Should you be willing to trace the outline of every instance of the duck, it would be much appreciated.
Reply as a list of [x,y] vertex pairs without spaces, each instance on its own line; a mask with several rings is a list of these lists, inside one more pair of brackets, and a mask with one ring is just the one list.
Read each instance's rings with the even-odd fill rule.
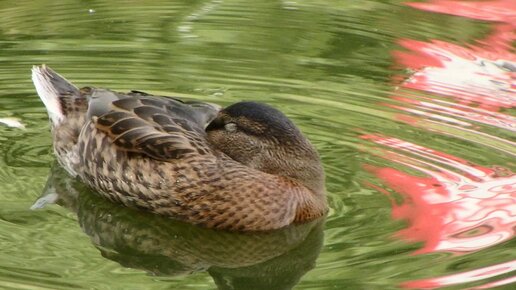
[[104,198],[124,206],[146,211],[203,227],[231,231],[266,231],[278,229],[294,224],[309,222],[325,215],[328,210],[326,195],[324,170],[317,150],[294,123],[282,112],[267,104],[250,101],[241,101],[223,108],[215,104],[197,101],[189,101],[137,91],[123,93],[103,88],[87,87],[79,88],[46,65],[32,67],[32,79],[38,95],[45,106],[49,117],[54,153],[59,164],[71,175],[87,185]]

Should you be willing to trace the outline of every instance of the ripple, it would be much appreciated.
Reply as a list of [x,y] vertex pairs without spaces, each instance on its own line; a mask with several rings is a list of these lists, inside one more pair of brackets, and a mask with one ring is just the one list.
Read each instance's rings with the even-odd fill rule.
[[[459,271],[467,273],[480,265],[502,265],[512,255],[509,200],[507,194],[514,166],[513,117],[510,82],[511,57],[500,61],[483,54],[468,63],[464,53],[479,53],[478,49],[500,41],[475,42],[484,35],[495,35],[499,41],[509,35],[507,16],[499,17],[499,24],[421,12],[395,1],[268,1],[251,4],[247,1],[126,1],[119,3],[104,1],[68,3],[42,0],[21,2],[16,5],[0,2],[0,118],[16,118],[26,125],[25,131],[0,125],[0,232],[5,258],[0,263],[0,280],[11,288],[77,288],[158,289],[170,287],[184,289],[236,287],[249,288],[238,283],[261,275],[277,282],[280,277],[299,288],[385,289],[422,277],[461,278]],[[81,86],[94,85],[123,91],[133,89],[208,101],[225,105],[242,100],[255,100],[270,103],[292,117],[319,150],[325,168],[331,209],[326,221],[324,246],[313,270],[314,256],[302,251],[286,254],[287,260],[277,259],[253,268],[248,250],[264,253],[263,247],[249,247],[220,238],[202,240],[193,247],[180,239],[197,231],[191,228],[176,236],[157,231],[174,227],[166,223],[153,227],[151,221],[121,213],[98,200],[83,198],[81,203],[73,199],[35,211],[27,210],[43,189],[53,157],[47,115],[30,82],[30,67],[45,62]],[[425,234],[437,232],[429,224],[414,233],[419,221],[431,216],[434,223],[441,221],[426,210],[438,209],[451,216],[442,241],[433,245]],[[473,75],[461,73],[460,64],[491,76],[489,80],[475,78],[475,91],[464,88]],[[455,69],[443,78],[443,67],[421,68],[433,58],[448,58]],[[375,139],[359,139],[363,135],[387,137],[400,142],[377,143]],[[435,203],[444,188],[455,199],[446,203]],[[229,269],[236,258],[247,259],[247,268]],[[155,246],[166,243],[180,245],[175,252]],[[269,243],[280,248],[289,242],[282,239]],[[193,262],[182,268],[172,258]],[[282,263],[293,265],[290,273],[280,270]],[[232,254],[233,259],[212,257],[218,253]],[[497,276],[493,285],[512,283]],[[215,242],[217,251],[201,251]],[[484,20],[478,9],[469,14]],[[420,77],[426,73],[431,78],[425,83]],[[150,255],[133,255],[142,249]],[[464,81],[459,85],[451,83],[454,78]],[[428,1],[424,6],[448,1]],[[448,254],[460,250],[463,256]],[[203,273],[208,264],[216,266]],[[291,242],[303,235],[293,235]]]

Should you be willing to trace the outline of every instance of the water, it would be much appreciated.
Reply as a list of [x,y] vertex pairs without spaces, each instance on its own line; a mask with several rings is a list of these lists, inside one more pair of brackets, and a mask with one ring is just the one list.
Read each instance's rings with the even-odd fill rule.
[[[244,1],[82,1],[76,2],[34,1],[0,2],[0,218],[0,289],[387,289],[412,288],[483,289],[497,286],[504,290],[514,288],[516,262],[513,239],[516,225],[515,192],[515,76],[516,58],[514,51],[516,6],[509,0],[478,2],[470,6],[451,1],[431,1],[412,5],[399,1],[262,1],[258,4]],[[113,205],[97,197],[54,165],[46,113],[30,81],[31,65],[46,63],[77,84],[102,86],[123,91],[133,89],[192,98],[226,105],[241,100],[264,101],[282,110],[302,128],[319,150],[325,166],[331,211],[326,219],[264,235],[220,233],[170,221]],[[57,204],[36,211],[29,209],[44,192],[60,196]]]

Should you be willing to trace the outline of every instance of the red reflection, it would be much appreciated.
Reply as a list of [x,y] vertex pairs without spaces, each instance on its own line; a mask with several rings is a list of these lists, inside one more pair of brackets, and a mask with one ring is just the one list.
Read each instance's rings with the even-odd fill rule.
[[432,0],[425,3],[408,3],[406,5],[419,9],[428,11],[460,16],[475,19],[489,21],[511,23],[516,23],[516,2],[512,0],[474,1]]
[[[455,98],[460,105],[477,105],[483,110],[497,111],[503,108],[510,108],[516,104],[516,86],[515,82],[516,74],[516,59],[514,55],[501,49],[496,54],[491,50],[482,50],[478,48],[467,48],[441,41],[424,42],[412,40],[403,40],[399,43],[409,51],[407,52],[394,52],[397,63],[417,71],[401,85],[406,88],[421,90]],[[504,38],[504,43],[510,39],[510,43],[516,39],[515,27],[509,26],[502,27],[511,29],[510,37],[503,33],[499,36]],[[496,35],[491,37],[499,39]]]
[[[493,22],[489,36],[470,45],[461,46],[440,40],[420,41],[405,39],[398,41],[406,51],[393,53],[397,64],[412,71],[411,75],[398,85],[402,89],[393,98],[397,103],[385,104],[402,112],[394,117],[402,122],[479,144],[513,156],[516,143],[499,136],[516,131],[516,119],[507,112],[516,106],[516,58],[513,45],[516,40],[516,0],[468,1],[430,0],[423,3],[408,3],[412,8]],[[398,139],[379,135],[364,135],[363,138],[384,146],[381,156],[411,169],[411,174],[396,169],[367,166],[368,170],[375,173],[389,188],[403,196],[403,201],[400,205],[386,188],[374,187],[392,198],[392,214],[394,219],[407,220],[408,226],[396,234],[400,237],[410,241],[424,242],[424,246],[414,253],[419,254],[441,251],[463,254],[480,250],[514,238],[516,229],[516,174],[500,166],[483,167],[448,154]],[[516,270],[516,260],[445,276],[406,282],[402,286],[409,288],[429,289],[483,280]],[[486,289],[516,282],[516,276],[501,279],[470,289]]]
[[[513,44],[516,40],[516,0],[470,1],[431,0],[425,3],[408,3],[409,6],[427,11],[443,13],[487,21],[495,21],[490,34],[485,39],[476,41],[476,45],[461,46],[438,40],[427,42],[406,39],[398,41],[407,51],[393,53],[397,63],[414,71],[412,75],[402,83],[400,87],[434,93],[453,98],[457,103],[427,98],[415,99],[401,95],[392,97],[406,103],[410,103],[413,107],[393,106],[409,113],[435,120],[471,128],[472,123],[461,121],[463,119],[504,129],[516,131],[516,118],[499,111],[516,106],[516,56],[514,52]],[[414,122],[414,119],[408,119],[404,116],[398,116],[401,120]]]
[[[422,178],[391,168],[367,167],[391,188],[404,196],[404,204],[398,205],[393,202],[392,214],[394,219],[409,220],[409,226],[398,232],[399,236],[411,241],[422,241],[426,244],[414,254],[442,251],[458,253],[476,251],[505,241],[513,237],[516,224],[516,175],[505,168],[498,167],[494,169],[479,166],[453,156],[394,138],[390,138],[377,135],[364,135],[363,138],[397,150],[383,152],[383,156],[425,174]],[[378,189],[385,193],[390,194],[386,190]]]

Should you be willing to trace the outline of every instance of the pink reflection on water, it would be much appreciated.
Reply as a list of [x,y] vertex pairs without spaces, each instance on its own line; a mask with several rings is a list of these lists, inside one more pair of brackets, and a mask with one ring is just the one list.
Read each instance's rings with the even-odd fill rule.
[[[516,0],[471,1],[432,0],[425,3],[407,3],[412,7],[428,11],[455,15],[487,21],[495,21],[490,34],[484,39],[475,41],[475,45],[462,46],[438,40],[426,42],[404,39],[398,42],[407,50],[392,52],[397,63],[415,72],[400,85],[404,88],[428,92],[452,98],[457,102],[452,103],[443,100],[421,97],[417,99],[397,94],[392,98],[412,106],[391,106],[406,112],[431,119],[470,128],[475,123],[479,123],[494,126],[516,132],[516,118],[500,110],[512,108],[516,105],[516,59],[513,44],[516,40]],[[411,120],[399,115],[400,120],[409,121]],[[464,119],[474,122],[464,122]]]
[[[441,41],[423,42],[412,40],[404,40],[400,42],[408,51],[393,53],[397,63],[414,70],[413,74],[399,86],[403,88],[428,92],[452,98],[457,102],[422,96],[415,97],[405,92],[400,92],[391,97],[404,105],[389,104],[389,106],[426,119],[448,124],[450,128],[454,126],[459,126],[477,135],[484,135],[492,140],[499,139],[486,129],[477,128],[476,124],[488,125],[511,131],[516,131],[516,118],[500,110],[512,108],[516,105],[516,57],[506,46],[516,41],[516,27],[512,25],[501,25],[494,35],[490,36],[492,46],[482,46],[465,48]],[[399,114],[397,119],[417,126],[417,119],[409,118],[405,115]],[[497,140],[509,147],[516,147],[514,142],[507,140]],[[511,27],[510,33],[504,30]],[[508,151],[504,152],[514,154]]]
[[449,14],[475,19],[488,21],[512,23],[516,23],[516,2],[513,0],[503,0],[481,1],[468,1],[446,0],[432,0],[425,3],[413,2],[406,4],[409,6],[426,11]]
[[[461,46],[440,40],[431,40],[427,42],[405,39],[398,41],[405,50],[392,53],[398,64],[411,70],[412,74],[398,86],[407,89],[392,96],[399,103],[386,105],[404,112],[395,115],[396,119],[406,123],[477,143],[511,155],[515,153],[516,143],[498,136],[490,128],[495,127],[505,134],[516,131],[516,118],[508,114],[508,110],[516,106],[516,57],[513,44],[516,40],[516,0],[469,1],[431,0],[423,3],[408,3],[412,8],[493,22],[489,36],[470,45]],[[463,254],[481,250],[513,238],[516,230],[516,175],[501,166],[482,167],[448,154],[398,139],[379,135],[364,135],[363,138],[382,145],[381,156],[419,172],[421,176],[407,173],[396,169],[365,166],[390,188],[404,197],[404,201],[399,205],[393,197],[392,214],[394,219],[407,220],[409,225],[396,234],[406,240],[424,242],[424,246],[414,253],[419,254],[439,251]],[[401,285],[406,288],[430,289],[483,280],[514,271],[516,267],[516,260],[449,275],[407,282]],[[493,281],[471,289],[486,289],[516,282],[515,276]],[[440,96],[417,96],[416,91],[434,94]],[[390,197],[391,191],[377,186],[373,186]]]
[[[389,187],[405,197],[404,203],[400,205],[393,202],[392,214],[394,219],[408,220],[408,227],[398,232],[399,236],[410,241],[422,241],[426,244],[414,254],[428,253],[438,251],[461,253],[476,251],[506,241],[514,236],[516,225],[516,175],[503,167],[488,168],[479,166],[453,156],[398,139],[375,135],[364,135],[363,138],[396,150],[397,151],[385,150],[381,155],[427,175],[422,177],[416,176],[391,168],[367,167]],[[388,191],[379,189],[383,192],[389,195]]]
[[[395,52],[394,55],[398,63],[417,71],[401,85],[406,88],[421,90],[455,98],[461,105],[478,105],[482,110],[497,111],[503,108],[512,108],[516,103],[516,70],[516,60],[513,54],[497,53],[493,55],[492,50],[484,50],[460,47],[456,45],[441,41],[424,42],[412,40],[402,40],[398,43],[410,51],[406,52]],[[516,40],[516,35],[512,34],[512,41]]]

